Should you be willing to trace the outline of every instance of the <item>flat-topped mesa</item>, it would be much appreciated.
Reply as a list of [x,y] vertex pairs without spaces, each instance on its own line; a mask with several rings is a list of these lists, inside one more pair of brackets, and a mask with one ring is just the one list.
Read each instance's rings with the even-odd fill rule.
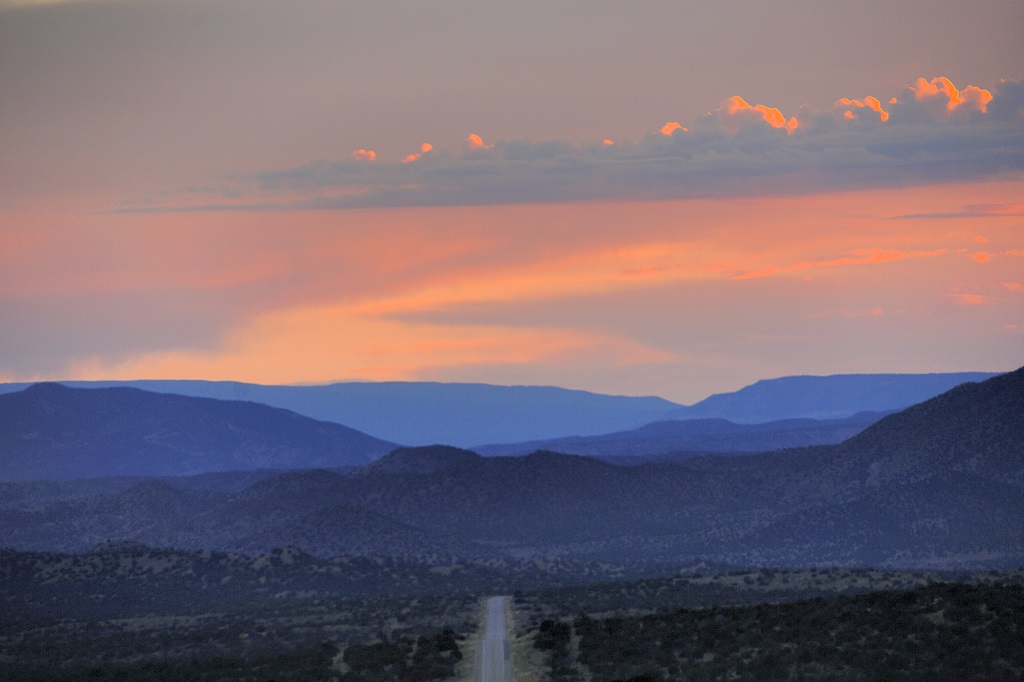
[[44,382],[19,391],[0,395],[0,452],[0,480],[54,480],[110,476],[175,476],[230,470],[327,468],[363,465],[395,448],[395,444],[337,423],[315,420],[284,409],[247,401],[227,400],[152,392],[133,387],[79,388]]

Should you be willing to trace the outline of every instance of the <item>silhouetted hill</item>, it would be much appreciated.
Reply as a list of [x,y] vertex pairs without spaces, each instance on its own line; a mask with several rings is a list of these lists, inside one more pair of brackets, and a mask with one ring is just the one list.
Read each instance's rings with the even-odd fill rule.
[[[36,480],[24,482],[0,482],[0,509],[20,509],[30,507],[39,507],[54,503],[123,492],[147,480],[161,480],[176,488],[184,490],[230,492],[239,492],[261,481],[281,474],[281,469],[258,469],[207,473],[180,477],[147,477],[139,476],[107,477],[65,480]],[[332,470],[333,472],[347,471],[351,468]]]
[[998,480],[1007,480],[1018,485],[1024,484],[1024,368],[977,383],[967,383],[956,387],[944,394],[886,418],[842,445],[851,460],[856,452],[873,466],[879,464],[901,467],[909,472],[947,469],[974,473]]
[[442,531],[432,531],[399,522],[377,513],[342,504],[322,507],[294,521],[259,530],[250,535],[227,544],[228,549],[251,555],[266,553],[277,547],[292,546],[309,554],[323,558],[342,556],[356,556],[412,558],[432,565],[462,561],[481,561],[503,557],[502,553]]
[[406,474],[428,474],[446,470],[478,460],[481,456],[472,451],[441,445],[412,448],[399,448],[364,468],[362,473],[371,474],[383,473]]
[[50,504],[0,512],[0,546],[32,550],[84,551],[110,539],[130,539],[144,542],[160,529],[173,528],[192,515],[200,514],[217,503],[219,494],[178,490],[161,481],[152,480],[140,483],[122,492],[57,502]]
[[285,410],[249,402],[216,400],[149,392],[133,388],[80,389],[54,384],[38,384],[16,393],[0,395],[0,423],[6,425],[0,433],[0,480],[58,479],[134,475],[178,475],[235,469],[333,467],[367,463],[391,450],[394,445],[332,422],[319,422]]
[[[744,466],[787,482],[790,494],[806,499],[817,498],[829,500],[866,494],[886,485],[906,485],[946,472],[972,473],[984,479],[1020,486],[1024,484],[1024,374],[1024,368],[978,383],[967,383],[929,400],[883,419],[842,444],[824,450],[776,456],[767,462],[744,458]],[[814,471],[817,476],[804,482],[800,479],[805,471]]]
[[676,453],[714,453],[761,452],[789,448],[840,443],[858,433],[885,415],[881,413],[864,412],[852,417],[832,420],[791,419],[758,424],[738,424],[722,419],[694,419],[655,422],[633,430],[594,436],[584,436],[520,443],[477,446],[473,449],[483,455],[509,455],[524,454],[541,449],[597,457],[638,457]]

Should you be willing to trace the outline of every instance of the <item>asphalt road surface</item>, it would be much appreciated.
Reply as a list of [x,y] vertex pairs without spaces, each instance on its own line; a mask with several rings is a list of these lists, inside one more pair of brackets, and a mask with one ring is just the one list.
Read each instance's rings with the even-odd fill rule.
[[497,596],[488,598],[487,605],[485,631],[484,637],[477,642],[477,663],[476,678],[477,682],[508,682],[512,680],[509,658],[510,649],[507,634],[507,630],[505,606],[505,597]]

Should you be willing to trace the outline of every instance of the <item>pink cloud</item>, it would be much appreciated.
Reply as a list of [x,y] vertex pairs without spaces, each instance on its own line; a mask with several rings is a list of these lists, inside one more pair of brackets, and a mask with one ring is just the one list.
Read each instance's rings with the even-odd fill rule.
[[993,300],[990,298],[980,294],[965,294],[951,293],[946,296],[951,299],[958,305],[971,306],[984,306],[993,304]]
[[787,267],[786,270],[791,272],[816,267],[833,267],[860,264],[876,264],[909,258],[932,257],[944,255],[949,251],[945,249],[940,249],[929,251],[905,251],[894,249],[887,249],[877,247],[868,249],[858,249],[854,251],[854,255],[840,258],[811,262],[803,262]]
[[772,266],[768,266],[768,267],[734,276],[732,280],[743,280],[767,277],[777,274],[779,270]]
[[820,313],[815,316],[821,318],[835,316],[849,318],[880,317],[884,315],[884,309],[877,307],[872,308],[860,309],[854,309],[842,308]]

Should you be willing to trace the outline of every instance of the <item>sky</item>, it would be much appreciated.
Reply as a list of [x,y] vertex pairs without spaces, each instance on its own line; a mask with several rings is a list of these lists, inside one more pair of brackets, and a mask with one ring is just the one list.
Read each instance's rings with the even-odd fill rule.
[[623,395],[656,395],[686,403],[778,375],[880,372],[1006,371],[1024,364],[1024,11],[1018,0],[864,0],[855,4],[799,0],[646,1],[292,0],[0,0],[0,381],[179,378],[281,383],[400,380],[552,385]]

